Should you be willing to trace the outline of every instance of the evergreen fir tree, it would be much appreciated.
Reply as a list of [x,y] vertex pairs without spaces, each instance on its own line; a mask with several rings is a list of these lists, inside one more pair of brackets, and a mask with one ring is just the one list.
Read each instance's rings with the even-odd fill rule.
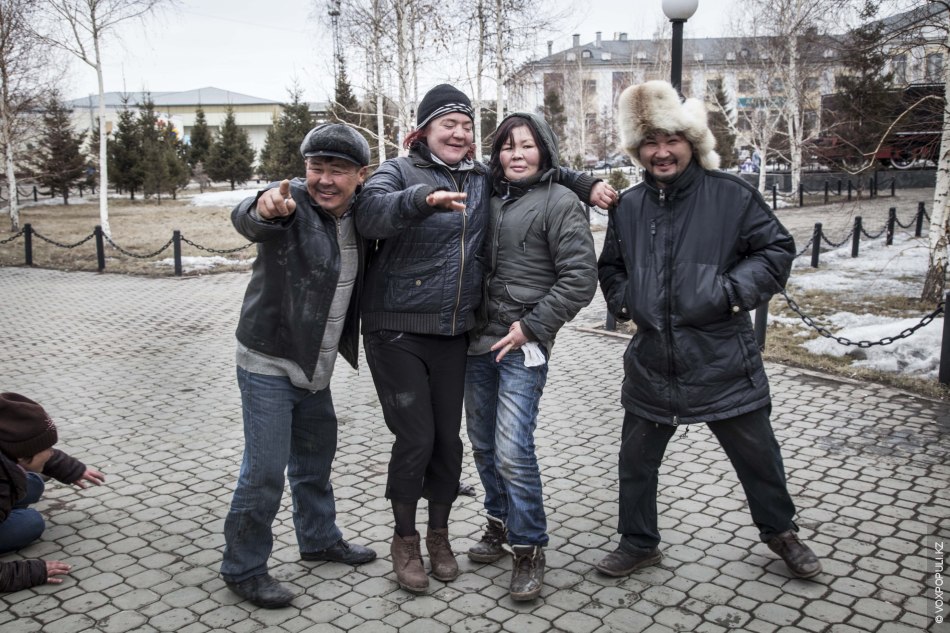
[[228,106],[225,120],[210,151],[206,168],[209,175],[214,181],[229,181],[232,191],[236,184],[245,182],[252,176],[255,150],[251,147],[246,130],[239,128],[236,124],[233,108]]
[[195,112],[195,123],[190,132],[190,145],[188,155],[188,163],[192,168],[199,162],[206,162],[213,142],[212,136],[206,121],[206,117],[203,109],[200,105]]
[[835,79],[838,93],[824,101],[823,105],[828,105],[823,126],[842,141],[841,145],[852,148],[852,155],[843,160],[852,166],[867,164],[869,156],[883,139],[884,134],[891,123],[896,95],[890,90],[893,77],[891,73],[882,71],[887,67],[887,56],[884,45],[883,23],[872,19],[877,15],[879,2],[866,0],[861,13],[863,24],[851,32],[847,48],[842,59],[845,71]]
[[[719,107],[713,107],[709,114],[709,127],[716,140],[716,150],[720,157],[720,168],[725,169],[735,167],[737,162],[735,149],[736,135],[734,129],[730,124],[729,119],[731,112],[726,113]],[[714,79],[714,97],[715,103],[725,105],[729,102],[721,79]]]
[[[375,116],[365,113],[370,112],[375,112],[375,106],[370,110],[366,110],[354,94],[346,72],[345,61],[341,54],[338,58],[339,75],[335,87],[334,99],[329,108],[330,117],[332,121],[351,125],[366,139],[372,150],[376,153],[376,137],[366,129],[375,129]],[[375,158],[370,160],[375,163]]]
[[300,100],[301,92],[296,86],[289,91],[291,102],[284,105],[282,112],[268,131],[260,158],[260,172],[263,177],[272,181],[305,176],[305,167],[299,150],[301,142],[313,126],[313,120],[307,103]]
[[109,180],[118,191],[129,191],[130,199],[134,200],[136,192],[142,189],[141,171],[137,164],[141,161],[142,147],[140,128],[136,120],[135,112],[128,108],[128,104],[124,101],[123,108],[119,113],[113,141],[108,144],[108,174]]
[[353,124],[358,126],[362,125],[359,102],[353,93],[347,76],[344,58],[341,54],[338,58],[339,73],[335,87],[334,100],[329,109],[330,116],[334,122]]
[[545,93],[543,104],[541,108],[541,113],[560,141],[564,143],[565,137],[565,128],[567,120],[563,103],[561,102],[559,94],[552,89]]
[[144,103],[139,104],[139,113],[136,121],[140,143],[140,151],[139,158],[134,167],[137,179],[142,183],[142,192],[147,197],[160,191],[162,183],[166,182],[168,177],[168,169],[162,155],[161,135],[156,125],[157,118],[150,95],[146,94]]
[[85,133],[78,134],[73,130],[70,119],[70,111],[62,101],[57,93],[53,93],[47,102],[43,116],[43,127],[37,148],[31,162],[35,178],[44,186],[50,188],[51,195],[62,194],[64,204],[68,204],[70,187],[79,184],[85,176],[86,160],[82,147]]

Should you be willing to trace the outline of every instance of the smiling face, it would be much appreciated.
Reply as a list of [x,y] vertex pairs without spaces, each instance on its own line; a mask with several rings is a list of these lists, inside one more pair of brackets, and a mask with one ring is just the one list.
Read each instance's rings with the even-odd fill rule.
[[499,152],[499,160],[503,169],[505,178],[511,181],[521,180],[537,174],[540,169],[542,159],[540,150],[529,126],[525,124],[512,129],[509,137],[502,145]]
[[453,112],[435,119],[427,126],[428,130],[425,137],[429,150],[442,161],[449,165],[454,165],[462,161],[471,149],[474,141],[473,122],[467,115],[457,112]]
[[682,134],[669,134],[661,132],[656,132],[646,136],[638,150],[639,161],[661,186],[664,186],[677,178],[686,168],[692,159],[693,151],[692,146]]
[[306,179],[308,192],[313,200],[323,209],[335,216],[340,217],[345,213],[358,186],[363,183],[366,175],[367,169],[345,159],[324,157],[311,157],[306,160]]

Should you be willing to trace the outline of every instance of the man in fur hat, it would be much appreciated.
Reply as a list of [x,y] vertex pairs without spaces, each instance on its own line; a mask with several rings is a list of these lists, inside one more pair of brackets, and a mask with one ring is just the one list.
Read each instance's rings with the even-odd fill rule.
[[610,214],[604,249],[599,261],[599,277],[609,311],[619,320],[634,320],[638,329],[624,356],[625,375],[621,400],[625,411],[619,459],[619,547],[595,566],[609,576],[622,576],[660,561],[656,499],[659,467],[667,445],[679,424],[706,423],[716,436],[736,470],[762,541],[782,558],[793,575],[806,579],[822,571],[816,555],[798,539],[794,505],[788,492],[781,453],[770,423],[771,402],[768,383],[748,312],[784,288],[795,254],[794,241],[756,190],[735,176],[718,171],[719,160],[703,103],[690,98],[683,102],[668,82],[652,81],[625,89],[618,103],[623,148],[646,172],[644,182],[626,192]]

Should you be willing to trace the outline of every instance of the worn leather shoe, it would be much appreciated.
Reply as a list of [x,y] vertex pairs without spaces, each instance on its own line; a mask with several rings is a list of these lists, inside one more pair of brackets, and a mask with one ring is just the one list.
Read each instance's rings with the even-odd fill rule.
[[523,545],[512,545],[513,560],[512,573],[509,588],[509,594],[513,601],[528,601],[537,598],[542,589],[545,570],[545,555],[541,546]]
[[314,552],[301,552],[301,559],[305,561],[328,561],[337,562],[354,565],[370,562],[376,558],[376,552],[372,549],[349,543],[341,538],[337,543],[328,548]]
[[257,575],[239,582],[226,582],[227,587],[237,595],[257,606],[269,609],[281,608],[289,606],[295,595],[267,573]]
[[468,550],[467,554],[470,560],[483,563],[489,563],[494,562],[502,558],[506,553],[504,546],[507,542],[507,534],[505,526],[501,520],[488,515],[485,531],[479,542],[474,545]]
[[793,575],[802,578],[810,578],[822,572],[821,564],[814,552],[799,539],[797,533],[792,529],[772,537],[767,543],[768,547],[782,558]]
[[659,563],[662,558],[661,552],[656,548],[643,552],[631,553],[619,547],[596,564],[595,568],[602,573],[614,577],[620,577],[625,576],[639,569]]

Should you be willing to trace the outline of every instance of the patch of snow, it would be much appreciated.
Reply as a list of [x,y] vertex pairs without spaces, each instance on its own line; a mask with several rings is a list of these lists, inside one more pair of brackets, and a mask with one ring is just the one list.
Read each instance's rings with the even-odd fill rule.
[[[253,262],[255,258],[241,259],[230,259],[220,256],[184,256],[181,258],[182,264],[182,271],[187,272],[208,271],[217,266],[228,265],[249,265]],[[167,258],[154,262],[154,265],[165,267],[174,267],[174,258]]]
[[230,207],[234,206],[246,198],[256,196],[260,190],[260,186],[255,188],[241,189],[196,194],[191,199],[190,203],[192,206],[203,207],[219,206]]

